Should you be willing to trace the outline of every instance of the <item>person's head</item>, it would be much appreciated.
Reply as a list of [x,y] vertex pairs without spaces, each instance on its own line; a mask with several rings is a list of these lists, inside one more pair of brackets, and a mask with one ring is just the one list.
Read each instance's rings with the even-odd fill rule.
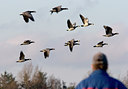
[[93,56],[92,65],[93,72],[95,70],[101,69],[106,71],[108,68],[108,63],[106,55],[100,52],[97,53]]

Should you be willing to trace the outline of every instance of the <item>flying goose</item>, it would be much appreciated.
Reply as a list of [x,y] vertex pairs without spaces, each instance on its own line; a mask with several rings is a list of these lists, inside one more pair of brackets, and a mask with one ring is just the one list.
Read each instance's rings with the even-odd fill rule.
[[76,23],[72,24],[70,20],[68,19],[67,21],[67,25],[69,29],[66,31],[71,31],[78,27],[79,27],[81,26],[76,26]]
[[95,25],[93,23],[89,23],[89,22],[88,18],[86,18],[82,15],[81,14],[79,15],[83,23],[84,24],[80,26],[83,27],[85,27],[91,25]]
[[35,21],[31,13],[35,13],[37,11],[26,11],[21,14],[19,15],[22,15],[26,23],[30,22],[29,21],[29,19],[33,21]]
[[51,14],[54,12],[58,13],[59,12],[63,10],[68,10],[68,8],[62,8],[62,5],[52,8],[52,10],[50,10]]
[[96,44],[98,45],[92,46],[95,47],[103,47],[105,45],[109,45],[107,43],[103,43],[103,41],[100,42]]
[[42,50],[39,52],[44,52],[44,56],[46,60],[47,56],[48,58],[51,50],[55,50],[55,48],[47,48]]
[[18,62],[24,62],[32,59],[25,59],[25,56],[23,52],[21,50],[19,60],[15,61]]
[[73,50],[73,46],[77,45],[81,45],[80,44],[76,42],[80,42],[80,40],[75,40],[73,39],[71,40],[64,44],[66,45],[63,46],[69,46],[70,51],[72,52]]
[[28,45],[32,43],[36,43],[35,42],[30,40],[26,40],[21,44],[19,45]]
[[119,34],[120,33],[112,33],[112,28],[108,26],[104,26],[106,25],[102,26],[104,27],[106,33],[107,34],[102,36],[109,37]]

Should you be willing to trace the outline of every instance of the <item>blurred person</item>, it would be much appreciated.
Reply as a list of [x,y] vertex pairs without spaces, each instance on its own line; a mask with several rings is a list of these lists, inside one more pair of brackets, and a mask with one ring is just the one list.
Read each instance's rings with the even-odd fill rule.
[[94,55],[92,62],[92,65],[91,66],[93,71],[88,78],[87,78],[83,80],[77,85],[75,89],[127,89],[123,83],[116,79],[108,75],[107,71],[108,67],[108,61],[106,55],[104,53],[98,52],[98,53]]

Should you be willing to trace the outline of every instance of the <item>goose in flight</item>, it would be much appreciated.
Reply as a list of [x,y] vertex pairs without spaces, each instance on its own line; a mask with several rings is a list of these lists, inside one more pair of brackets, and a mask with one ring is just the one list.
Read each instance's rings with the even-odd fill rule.
[[76,42],[80,42],[80,40],[75,40],[73,39],[71,40],[64,44],[66,45],[63,46],[69,46],[70,51],[72,52],[73,50],[73,46],[77,45],[81,45],[80,44]]
[[106,34],[102,36],[109,37],[111,37],[120,33],[112,33],[112,28],[108,26],[104,26],[106,25],[102,26],[104,27]]
[[25,56],[23,52],[21,50],[19,60],[15,61],[18,62],[24,62],[32,59],[25,59]]
[[67,23],[67,25],[69,29],[66,31],[71,31],[78,27],[81,27],[75,24],[77,23],[72,24],[70,20],[68,18]]
[[98,45],[92,46],[95,47],[103,47],[105,45],[109,45],[107,43],[103,43],[103,41],[100,42],[96,44]]
[[48,58],[51,50],[55,50],[55,48],[47,48],[42,50],[39,52],[44,52],[44,56],[46,60],[47,56]]
[[24,20],[27,24],[29,21],[29,19],[33,21],[35,21],[31,13],[35,13],[37,11],[26,11],[21,14],[19,15],[22,15],[24,19]]
[[51,14],[54,12],[58,13],[59,12],[63,10],[68,10],[68,8],[62,8],[62,5],[52,8],[52,10],[50,10]]
[[88,18],[86,18],[82,15],[81,14],[79,15],[83,23],[84,24],[80,26],[82,27],[86,27],[90,25],[95,25],[93,23],[89,23],[89,22]]
[[26,40],[21,44],[19,45],[28,45],[32,43],[36,43],[35,42],[30,40]]

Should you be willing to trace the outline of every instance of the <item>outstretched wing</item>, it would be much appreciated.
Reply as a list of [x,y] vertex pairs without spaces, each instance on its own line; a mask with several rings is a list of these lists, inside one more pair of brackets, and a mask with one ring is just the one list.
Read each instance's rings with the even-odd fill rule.
[[28,11],[26,12],[32,13],[36,13],[36,11]]
[[69,19],[67,21],[68,28],[73,28],[73,26]]
[[49,57],[50,50],[49,52],[48,50],[44,52],[44,56],[46,60],[47,57]]
[[103,41],[102,41],[97,44],[98,45],[103,44]]
[[52,9],[57,11],[56,12],[62,11],[61,10],[62,5],[59,6],[55,7]]
[[29,20],[27,16],[23,16],[24,19],[27,24],[29,21]]
[[106,33],[107,34],[112,34],[112,28],[108,26],[104,26]]
[[24,43],[30,43],[31,40],[25,40]]
[[73,44],[74,43],[70,42],[69,48],[72,53],[73,50]]
[[33,21],[35,21],[31,13],[31,16],[29,18]]
[[86,18],[80,14],[80,17],[84,25],[85,24],[89,22],[88,18]]
[[19,60],[23,60],[25,57],[24,53],[21,51],[20,54]]

